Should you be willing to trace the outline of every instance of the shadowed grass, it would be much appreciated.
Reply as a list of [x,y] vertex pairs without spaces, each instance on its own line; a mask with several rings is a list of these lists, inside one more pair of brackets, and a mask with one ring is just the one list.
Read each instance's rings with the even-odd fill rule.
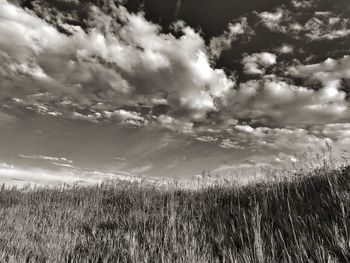
[[350,262],[350,251],[349,246],[350,236],[350,168],[345,167],[337,170],[317,169],[307,176],[298,176],[291,180],[284,180],[269,184],[263,183],[239,187],[213,187],[196,191],[176,189],[163,189],[137,184],[120,182],[90,187],[79,187],[55,189],[40,188],[30,191],[2,188],[0,192],[0,262],[7,262]]

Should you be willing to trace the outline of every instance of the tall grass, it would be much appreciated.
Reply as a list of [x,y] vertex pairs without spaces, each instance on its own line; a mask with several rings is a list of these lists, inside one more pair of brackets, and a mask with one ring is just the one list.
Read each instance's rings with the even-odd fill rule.
[[291,180],[281,180],[271,184],[261,183],[239,187],[216,186],[195,191],[182,189],[164,189],[132,183],[103,184],[98,186],[49,189],[43,188],[27,191],[3,187],[0,192],[0,262],[260,262],[350,262],[350,167],[344,167],[334,170],[323,166],[313,170],[308,176],[298,176]]

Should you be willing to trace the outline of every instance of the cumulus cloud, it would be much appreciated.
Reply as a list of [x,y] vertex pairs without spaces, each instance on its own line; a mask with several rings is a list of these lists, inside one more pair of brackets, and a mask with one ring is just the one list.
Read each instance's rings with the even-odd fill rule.
[[307,21],[304,27],[306,32],[305,35],[309,38],[313,40],[319,40],[326,39],[331,40],[345,37],[350,35],[350,20],[347,18],[335,15],[330,12],[316,12],[314,17]]
[[37,99],[40,97],[38,93],[33,96],[27,96],[25,100],[14,97],[11,100],[7,106],[12,105],[14,105],[25,108],[25,109],[32,110],[40,114],[46,115],[57,116],[61,116],[63,112],[56,111],[49,105],[40,102],[40,99]]
[[312,128],[312,133],[316,135],[326,137],[339,144],[339,146],[343,146],[343,147],[350,144],[350,123],[331,123],[333,124],[329,124],[322,126],[316,126]]
[[283,12],[285,12],[281,9],[279,9],[275,11],[277,12],[263,12],[259,14],[258,15],[261,20],[264,24],[265,26],[272,30],[274,30],[279,29],[279,25],[281,22],[283,18]]
[[240,36],[244,34],[248,34],[246,35],[252,34],[252,29],[248,26],[248,22],[246,17],[241,17],[243,18],[238,19],[238,21],[234,23],[229,23],[228,28],[223,34],[217,37],[213,37],[210,41],[209,48],[210,48],[210,52],[213,56],[217,58],[221,55],[222,51],[226,50],[231,48],[233,42]]
[[257,15],[263,25],[272,31],[277,32],[285,33],[290,32],[297,32],[301,30],[301,26],[297,23],[291,23],[293,20],[289,11],[285,9],[281,8],[277,8],[274,12],[268,12],[266,11],[261,13],[257,13]]
[[79,120],[89,121],[91,122],[98,123],[101,118],[102,120],[102,114],[98,112],[97,112],[90,114],[82,114],[78,112],[73,112],[71,116],[72,119]]
[[276,49],[276,51],[280,54],[288,54],[293,53],[294,49],[295,48],[291,45],[287,44],[283,44],[283,45]]
[[271,75],[258,80],[252,80],[240,84],[239,88],[229,97],[231,107],[225,109],[226,114],[231,113],[227,118],[244,119],[257,120],[259,124],[284,126],[291,125],[299,127],[310,124],[328,123],[334,121],[344,120],[349,117],[348,103],[346,99],[346,94],[330,83],[326,87],[316,90],[311,87],[306,87],[294,85],[287,82],[282,78]]
[[201,137],[196,137],[197,140],[203,142],[214,142],[218,141],[218,138],[211,136],[199,136]]
[[[150,102],[149,98],[166,101],[169,106],[169,115],[180,116],[192,120],[204,119],[207,112],[217,110],[214,98],[222,98],[235,84],[222,70],[211,67],[206,45],[200,34],[181,22],[176,27],[181,36],[177,38],[170,34],[163,34],[160,27],[147,21],[142,14],[131,14],[121,6],[114,6],[116,14],[120,19],[119,30],[116,34],[111,20],[100,15],[101,11],[96,6],[89,9],[91,23],[96,26],[86,31],[78,26],[71,27],[69,35],[62,34],[55,28],[39,18],[3,0],[0,3],[0,42],[2,62],[1,70],[7,78],[1,78],[2,86],[6,87],[2,94],[11,95],[11,86],[23,86],[23,94],[33,94],[44,89],[62,97],[66,96],[80,106],[91,107],[94,103],[102,101],[110,103],[115,108],[126,105]],[[90,119],[98,120],[99,116],[86,116]],[[100,29],[96,24],[104,24],[104,30]],[[75,118],[84,118],[79,111]],[[233,26],[232,31],[239,30]]]
[[[257,15],[263,25],[274,32],[284,33],[296,38],[304,38],[311,41],[322,40],[332,40],[345,37],[350,35],[350,20],[343,15],[330,12],[316,12],[311,15],[308,13],[300,13],[298,12],[294,13],[284,8],[278,8],[272,12],[267,12],[257,13]],[[293,1],[294,6],[299,7],[308,7],[302,2]],[[307,17],[306,23],[305,21],[305,17]]]
[[307,65],[296,65],[289,68],[289,73],[294,76],[306,78],[311,80],[315,80],[321,82],[325,88],[329,86],[329,89],[340,87],[340,79],[350,79],[350,56],[345,56],[339,59],[335,59],[329,58],[324,61],[320,63],[313,64]]
[[239,142],[231,140],[232,139],[223,139],[219,144],[220,147],[226,149],[242,149],[242,146],[239,145]]
[[277,63],[277,56],[274,54],[267,52],[263,52],[261,53],[255,53],[244,57],[241,62],[244,66],[244,71],[246,74],[253,75],[261,75],[265,73],[265,69]]
[[309,8],[313,6],[314,2],[315,1],[308,0],[310,1],[302,1],[296,0],[292,0],[291,2],[294,7],[297,8]]
[[327,136],[318,136],[309,130],[300,128],[272,128],[260,126],[261,127],[254,128],[248,125],[243,125],[245,126],[236,127],[236,131],[232,130],[229,141],[233,146],[243,142],[245,146],[245,150],[249,150],[253,152],[263,152],[270,155],[279,151],[287,153],[300,152],[310,146],[317,145],[324,145],[325,142],[330,140]]
[[144,117],[142,117],[140,113],[128,111],[121,109],[111,112],[105,111],[104,114],[110,119],[116,120],[118,122],[123,124],[127,124],[135,126],[142,126],[146,125],[147,121]]
[[[248,14],[240,14],[241,18],[232,21],[220,36],[207,36],[186,25],[185,21],[179,21],[167,29],[146,20],[144,13],[131,13],[121,5],[106,1],[98,7],[91,2],[70,1],[66,11],[59,12],[49,3],[33,3],[33,12],[15,6],[4,0],[0,0],[0,99],[6,110],[0,109],[0,124],[16,120],[8,112],[32,111],[57,120],[67,118],[79,125],[81,120],[97,123],[105,122],[134,127],[148,127],[141,132],[150,130],[172,134],[181,133],[196,141],[196,146],[217,147],[217,151],[273,156],[282,162],[290,158],[293,151],[299,151],[308,146],[330,140],[335,143],[348,143],[347,124],[350,117],[347,82],[350,77],[350,60],[347,56],[340,58],[335,53],[343,54],[347,50],[330,50],[327,55],[338,58],[328,59],[320,63],[307,65],[306,52],[324,43],[316,40],[331,40],[343,38],[349,35],[349,19],[344,15],[333,12],[312,12],[308,10],[315,1],[291,1],[292,6],[289,10],[284,5],[273,10],[255,14],[259,22],[253,25],[246,17],[255,18]],[[72,163],[56,157],[30,155],[21,157],[49,161],[56,166],[73,169]],[[234,49],[235,40],[239,51],[229,63],[218,61],[223,50]],[[260,50],[260,34],[268,31],[277,32],[267,44]],[[134,171],[147,172],[157,166],[146,161]],[[170,141],[153,148],[163,150],[178,142]],[[238,73],[242,66],[244,75],[233,78]],[[268,28],[252,34],[253,30],[262,28]],[[213,66],[222,63],[224,70]],[[314,58],[318,56],[316,48]],[[285,152],[285,156],[276,153]]]
[[193,132],[193,124],[192,122],[188,122],[175,119],[169,116],[163,115],[162,115],[158,117],[157,121],[160,126],[168,129],[171,130],[183,133],[185,133],[189,134]]
[[325,103],[331,104],[333,109],[329,112],[336,112],[345,119],[349,116],[349,104],[347,100],[347,93],[342,89],[344,84],[343,80],[347,80],[350,79],[350,59],[348,56],[344,56],[344,57],[337,60],[329,58],[324,61],[325,62],[315,64],[307,65],[297,65],[289,68],[289,73],[293,76],[301,77],[305,79],[312,84],[312,83],[316,82],[321,83],[323,87],[318,92],[320,101],[323,102],[318,105],[319,108],[324,108]]

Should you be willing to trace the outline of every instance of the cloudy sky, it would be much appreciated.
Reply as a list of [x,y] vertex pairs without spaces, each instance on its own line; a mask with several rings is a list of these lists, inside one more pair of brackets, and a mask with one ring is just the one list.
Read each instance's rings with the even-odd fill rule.
[[84,171],[86,177],[128,173],[181,178],[226,166],[254,165],[265,164],[279,166],[294,159],[292,154],[329,142],[338,152],[346,155],[350,147],[350,111],[349,107],[350,63],[350,7],[347,0],[289,0],[285,1],[269,0],[236,1],[218,0],[93,0],[89,1],[69,0],[0,0],[0,175],[14,181],[20,174],[30,177],[36,175],[39,179],[70,180]]

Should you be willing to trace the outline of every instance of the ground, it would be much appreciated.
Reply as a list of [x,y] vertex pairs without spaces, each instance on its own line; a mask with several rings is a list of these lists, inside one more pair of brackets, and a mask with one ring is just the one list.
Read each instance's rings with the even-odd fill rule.
[[96,186],[86,187],[23,189],[2,187],[0,194],[0,244],[0,262],[346,262],[350,261],[349,237],[350,221],[349,217],[350,205],[350,169],[344,167],[336,171],[320,169],[309,175],[272,183],[262,183],[240,187],[230,186],[216,186],[199,190],[163,189],[136,183],[117,182]]

